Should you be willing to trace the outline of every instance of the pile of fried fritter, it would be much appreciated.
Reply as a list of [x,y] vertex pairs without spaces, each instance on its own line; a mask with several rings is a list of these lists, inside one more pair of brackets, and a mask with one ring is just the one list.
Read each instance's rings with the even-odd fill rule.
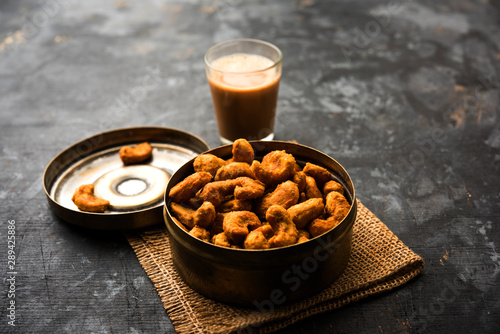
[[202,154],[195,158],[193,165],[195,172],[171,188],[169,193],[170,201],[169,208],[177,224],[195,237],[219,246],[243,249],[267,249],[288,246],[303,242],[327,232],[339,224],[349,212],[350,204],[345,197],[342,185],[334,180],[330,172],[323,167],[307,162],[303,168],[297,163],[294,156],[283,150],[270,151],[259,161],[254,159],[254,151],[250,143],[244,139],[238,139],[233,143],[231,159],[225,160],[211,154]]

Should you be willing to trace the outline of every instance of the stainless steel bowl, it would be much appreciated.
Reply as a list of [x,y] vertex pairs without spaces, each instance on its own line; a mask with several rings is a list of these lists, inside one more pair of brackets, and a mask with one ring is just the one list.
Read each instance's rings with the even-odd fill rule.
[[[171,177],[165,192],[164,218],[170,237],[171,250],[175,265],[181,277],[193,289],[209,298],[226,303],[252,306],[265,311],[273,310],[275,306],[309,297],[328,287],[344,270],[348,262],[351,248],[352,231],[357,212],[355,192],[351,178],[343,167],[331,157],[310,147],[288,142],[272,141],[267,142],[251,141],[257,160],[269,152],[276,150],[285,150],[289,153],[293,154],[299,164],[310,162],[324,167],[331,171],[334,178],[346,188],[346,197],[352,205],[348,214],[338,226],[326,233],[307,242],[286,247],[264,250],[253,250],[235,249],[217,246],[193,237],[175,223],[169,211],[169,202],[168,193],[173,186],[194,172],[193,159],[185,164]],[[228,160],[232,155],[232,145],[225,145],[206,152]]]

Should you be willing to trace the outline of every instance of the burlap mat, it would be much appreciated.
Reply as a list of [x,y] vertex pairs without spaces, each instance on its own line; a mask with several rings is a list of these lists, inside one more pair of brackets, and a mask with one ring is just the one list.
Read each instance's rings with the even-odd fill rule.
[[343,274],[329,288],[306,300],[287,305],[277,307],[271,312],[264,312],[256,310],[231,306],[208,299],[197,293],[185,284],[176,272],[170,253],[169,242],[166,227],[157,227],[153,229],[139,232],[127,232],[126,236],[144,269],[154,284],[166,310],[175,328],[178,333],[201,333],[255,332],[266,333],[273,332],[313,315],[335,309],[352,302],[400,286],[419,274],[423,268],[424,260],[408,248],[370,211],[358,201],[358,216],[354,225],[352,251],[348,266]]

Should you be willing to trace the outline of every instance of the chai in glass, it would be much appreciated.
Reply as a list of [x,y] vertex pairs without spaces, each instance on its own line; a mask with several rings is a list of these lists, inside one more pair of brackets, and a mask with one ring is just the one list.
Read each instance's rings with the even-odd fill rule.
[[217,45],[210,49],[205,56],[206,71],[211,93],[221,141],[226,145],[239,138],[244,138],[248,140],[273,140],[275,119],[282,64],[282,56],[281,51],[271,44],[262,41],[245,39],[226,42]]

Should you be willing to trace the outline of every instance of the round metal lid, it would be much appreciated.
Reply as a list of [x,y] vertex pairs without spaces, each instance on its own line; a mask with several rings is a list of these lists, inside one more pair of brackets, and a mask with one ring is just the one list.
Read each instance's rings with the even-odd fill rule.
[[[165,190],[171,175],[186,162],[210,148],[202,139],[183,131],[162,127],[136,127],[118,129],[97,134],[74,144],[57,155],[46,167],[43,178],[44,188],[50,207],[57,216],[70,223],[91,229],[110,230],[121,230],[141,228],[163,222],[162,210]],[[85,184],[94,184],[94,195],[110,201],[110,207],[103,213],[80,211],[71,200],[76,188]],[[152,157],[142,163],[125,166],[118,154],[121,147],[135,145],[146,141],[152,146]]]

